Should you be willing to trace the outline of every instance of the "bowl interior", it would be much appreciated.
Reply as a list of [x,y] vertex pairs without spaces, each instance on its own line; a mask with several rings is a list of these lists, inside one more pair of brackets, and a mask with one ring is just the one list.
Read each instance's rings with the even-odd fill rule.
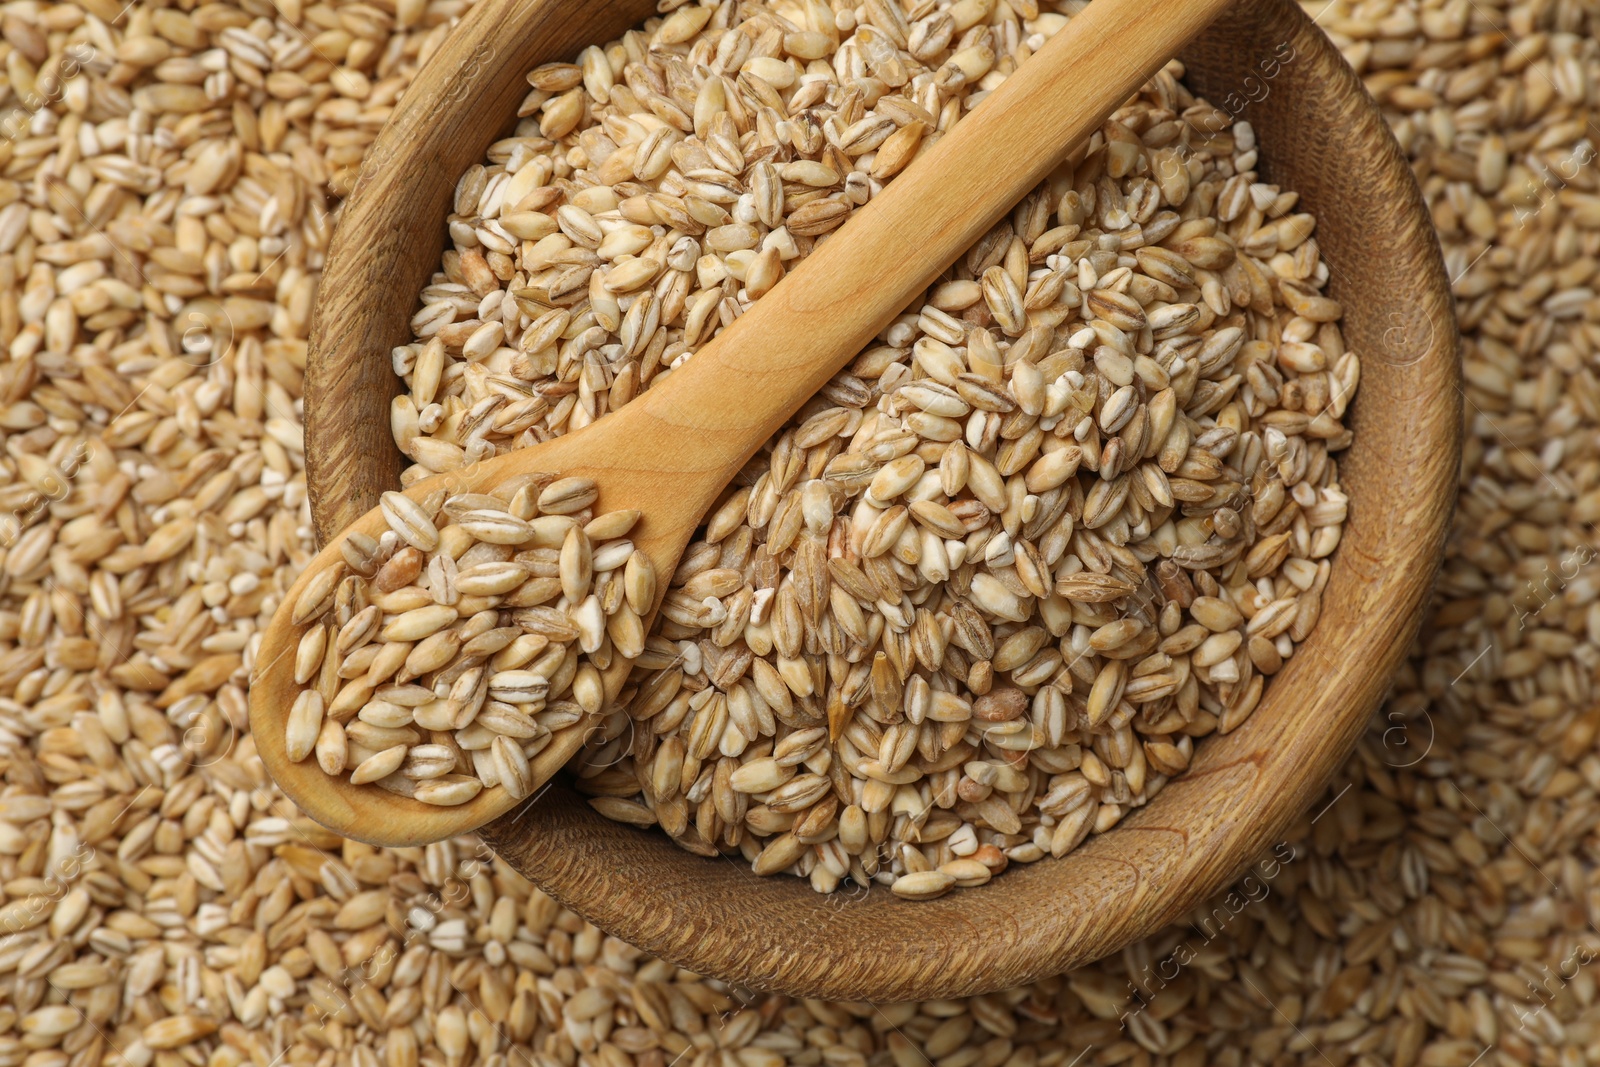
[[[968,995],[1027,982],[1103,956],[1187,913],[1266,851],[1308,806],[1357,741],[1416,629],[1438,562],[1454,497],[1460,426],[1455,325],[1443,265],[1414,180],[1376,109],[1330,44],[1290,0],[1242,0],[1184,54],[1190,88],[1255,126],[1266,178],[1301,192],[1301,209],[1315,213],[1349,347],[1363,356],[1361,387],[1352,411],[1355,442],[1339,461],[1352,506],[1316,630],[1268,688],[1260,707],[1241,729],[1199,745],[1194,766],[1145,807],[1064,859],[1014,867],[988,886],[921,903],[902,902],[881,888],[819,896],[798,878],[757,878],[742,861],[693,858],[660,835],[608,822],[561,784],[483,829],[489,843],[537,884],[611,933],[694,971],[749,987],[837,999],[885,1001]],[[327,273],[346,283],[373,262],[373,233],[397,232],[408,263],[387,268],[385,285],[318,309],[308,395],[310,483],[319,531],[334,532],[395,482],[400,464],[388,437],[387,399],[395,393],[387,346],[404,342],[413,296],[437,263],[446,201],[455,176],[479,158],[496,131],[481,116],[512,113],[528,67],[614,36],[654,7],[646,2],[595,4],[484,0],[434,62],[439,78],[475,73],[487,89],[469,101],[444,97],[426,115],[401,112],[378,146],[385,172],[359,188],[336,238]],[[479,122],[476,138],[442,137],[424,121]],[[431,155],[381,150],[401,135],[417,138]]]

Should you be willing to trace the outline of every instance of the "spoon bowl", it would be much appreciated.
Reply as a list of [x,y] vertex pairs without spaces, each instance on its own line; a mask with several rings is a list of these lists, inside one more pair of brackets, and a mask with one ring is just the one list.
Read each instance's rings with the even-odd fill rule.
[[[1193,767],[1146,807],[1066,857],[1017,867],[982,888],[924,902],[903,902],[883,889],[821,897],[799,878],[757,878],[744,865],[689,856],[662,835],[607,821],[558,780],[539,800],[485,826],[483,836],[514,868],[604,930],[699,974],[798,996],[879,1002],[967,996],[1034,981],[1104,956],[1188,914],[1253,862],[1303,863],[1310,857],[1271,852],[1308,813],[1368,726],[1425,610],[1450,519],[1460,452],[1460,375],[1449,285],[1415,180],[1375,105],[1329,42],[1291,0],[1240,0],[1182,54],[1190,88],[1255,125],[1267,179],[1299,191],[1334,275],[1330,293],[1344,304],[1346,342],[1365,356],[1362,385],[1351,411],[1356,438],[1340,462],[1351,509],[1318,624],[1243,728],[1200,745]],[[389,347],[408,341],[412,299],[438,265],[452,183],[507,128],[531,68],[614,38],[655,10],[654,0],[480,0],[402,101],[378,148],[383,167],[366,172],[336,231],[320,299],[307,385],[308,479],[318,529],[332,535],[396,485],[405,461],[391,444],[387,404],[400,386],[389,365]],[[1426,723],[1409,732],[1399,716],[1379,721],[1369,743],[1374,766],[1404,767],[1426,756]]]
[[[375,508],[355,520],[319,552],[289,591],[263,638],[250,693],[251,727],[257,750],[272,777],[297,805],[327,828],[350,838],[385,847],[415,847],[469,832],[508,811],[518,802],[502,789],[485,789],[469,802],[453,807],[437,806],[325,773],[314,758],[292,761],[286,747],[286,716],[302,686],[294,682],[292,668],[300,639],[311,626],[324,624],[318,617],[295,624],[291,611],[303,590],[324,570],[344,564],[343,545],[353,533],[377,539],[388,527],[381,509]],[[554,470],[566,475],[604,480],[601,511],[650,508],[628,537],[649,558],[658,573],[670,575],[698,518],[710,501],[705,493],[661,491],[671,487],[676,472],[653,468],[628,452],[624,466],[608,466],[622,437],[614,433],[594,434],[585,431],[420,481],[406,491],[416,501],[433,494],[485,493],[519,475]],[[600,716],[591,715],[556,733],[548,745],[530,761],[534,782],[544,783],[578,751]],[[632,662],[618,656],[602,674],[607,701],[615,700],[628,677]],[[640,423],[647,412],[642,406],[623,423]]]

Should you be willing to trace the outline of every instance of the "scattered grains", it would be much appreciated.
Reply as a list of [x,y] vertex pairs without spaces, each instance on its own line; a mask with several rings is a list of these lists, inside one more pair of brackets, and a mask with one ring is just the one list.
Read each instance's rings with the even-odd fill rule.
[[[960,1001],[874,1005],[755,996],[642,955],[563,909],[468,839],[394,851],[339,840],[299,815],[264,777],[244,720],[245,655],[309,555],[298,410],[305,319],[327,231],[325,192],[338,196],[418,58],[438,47],[455,4],[136,6],[10,3],[0,19],[9,83],[44,97],[22,135],[0,145],[0,330],[4,433],[5,586],[0,589],[0,986],[0,1055],[28,1067],[275,1063],[299,1067],[668,1067],[669,1063],[970,1065],[1285,1064],[1573,1065],[1600,1061],[1594,1009],[1596,760],[1594,558],[1596,393],[1591,323],[1540,296],[1593,287],[1597,177],[1585,119],[1600,83],[1600,16],[1576,2],[1306,3],[1362,72],[1420,175],[1456,289],[1467,345],[1468,440],[1457,526],[1429,625],[1357,755],[1255,876],[1168,929],[1073,974]],[[73,311],[152,285],[152,303],[89,311],[70,349],[40,344],[61,272],[83,262],[105,269]],[[183,307],[209,298],[239,313],[233,354],[195,370]],[[89,64],[52,100],[37,75],[84,41],[115,63]],[[144,563],[148,536],[177,516],[196,517],[191,539],[166,560]],[[145,1028],[184,1017],[218,1024],[179,1049],[146,1044]],[[150,88],[198,88],[210,78],[217,107],[178,113]],[[223,160],[212,188],[184,188],[185,151]],[[654,819],[630,798],[595,798],[610,818]],[[838,4],[839,20],[855,27],[886,8]],[[865,833],[865,816],[845,810],[840,839]],[[799,730],[773,749],[786,759],[807,741]],[[972,854],[991,871],[1007,861],[987,845]],[[238,60],[198,74],[218,49]],[[37,460],[68,476],[52,490]]]

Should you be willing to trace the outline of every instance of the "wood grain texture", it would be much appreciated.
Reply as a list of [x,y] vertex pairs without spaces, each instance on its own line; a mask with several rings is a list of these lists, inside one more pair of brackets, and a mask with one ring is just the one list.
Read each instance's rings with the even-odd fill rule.
[[[1364,357],[1362,387],[1352,408],[1356,441],[1340,461],[1352,508],[1316,631],[1269,687],[1259,709],[1240,731],[1199,745],[1194,768],[1118,827],[1063,859],[1014,868],[986,887],[923,903],[902,902],[878,886],[864,896],[819,897],[797,878],[757,879],[744,863],[692,858],[660,835],[609,823],[562,785],[484,829],[490,844],[537,884],[611,933],[702,974],[797,995],[880,1001],[969,995],[1026,982],[1096,959],[1188,912],[1269,847],[1317,795],[1364,729],[1421,619],[1448,527],[1460,447],[1459,362],[1447,280],[1416,184],[1373,104],[1328,42],[1290,0],[1242,0],[1185,53],[1191,87],[1254,123],[1268,179],[1300,191],[1333,274],[1332,294],[1344,302],[1346,341]],[[371,505],[399,468],[388,442],[387,403],[395,388],[386,346],[363,350],[325,340],[313,347],[307,422],[323,428],[307,449],[342,451],[344,475],[327,459],[310,464],[309,477],[319,529],[335,529]],[[484,0],[448,45],[459,61],[488,37],[508,42],[503,73],[515,97],[528,66],[616,36],[652,4],[571,4],[584,35],[549,30],[548,3]],[[498,129],[459,100],[442,117],[483,123],[426,167],[397,160],[394,190],[435,182],[440,206],[455,175],[477,160]],[[409,307],[392,294],[417,291],[443,240],[435,221],[411,290],[390,274],[384,300],[349,298],[340,315],[359,314],[370,332],[403,339]],[[345,214],[402,226],[398,205],[385,206],[358,190]],[[366,373],[366,392],[316,393],[314,382],[358,381]],[[337,235],[327,277],[350,271]],[[562,48],[527,27],[540,19]],[[365,358],[372,368],[319,366]]]

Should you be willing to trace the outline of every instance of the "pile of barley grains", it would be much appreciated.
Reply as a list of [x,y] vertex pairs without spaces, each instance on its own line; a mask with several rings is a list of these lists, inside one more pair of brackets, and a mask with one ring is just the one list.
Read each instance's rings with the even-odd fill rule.
[[[1595,441],[1600,422],[1592,324],[1571,309],[1594,284],[1596,175],[1588,125],[1600,83],[1600,15],[1576,0],[1306,4],[1362,71],[1420,176],[1456,282],[1467,347],[1469,436],[1458,521],[1431,622],[1361,750],[1249,885],[1116,956],[1062,977],[966,1000],[877,1006],[750,996],[639,955],[531,888],[468,839],[398,851],[341,841],[300,816],[266,780],[246,734],[243,695],[252,637],[310,553],[299,450],[300,352],[331,209],[419,56],[436,47],[457,5],[23,3],[0,6],[3,115],[21,114],[0,145],[0,517],[0,661],[0,1061],[8,1067],[669,1067],[1030,1067],[1281,1064],[1576,1067],[1599,1060],[1595,730]],[[180,312],[207,299],[232,314],[234,350],[212,361]],[[100,57],[50,89],[52,75],[80,41]]]
[[[672,578],[627,710],[617,710],[580,776],[598,811],[637,825],[657,824],[691,852],[741,852],[758,873],[792,872],[823,892],[878,881],[913,899],[983,883],[1010,863],[1064,854],[1145,802],[1188,766],[1196,739],[1237,728],[1257,706],[1265,683],[1313,627],[1347,509],[1332,454],[1350,443],[1342,418],[1360,377],[1357,354],[1344,350],[1309,214],[1295,212],[1296,194],[1258,180],[1253,130],[1187,93],[1174,63],[960,260],[767,444],[710,516]],[[416,478],[582,427],[662,380],[738,315],[1066,22],[1062,13],[971,2],[869,3],[856,14],[780,2],[682,7],[611,44],[533,71],[519,126],[461,178],[448,227],[453,240],[413,322],[418,340],[393,354],[409,388],[394,401],[393,425]]]
[[290,623],[308,626],[298,642],[293,669],[298,692],[285,723],[287,757],[297,763],[313,755],[326,773],[441,806],[460,805],[497,786],[519,801],[536,786],[528,763],[560,732],[601,711],[605,698],[602,675],[614,654],[630,660],[643,652],[644,621],[655,594],[655,566],[626,537],[640,516],[635,510],[594,514],[597,488],[592,479],[529,473],[509,479],[487,494],[433,492],[420,501],[397,492],[384,493],[379,506],[388,527],[378,539],[351,532],[341,544],[343,561],[318,572],[295,600]]

